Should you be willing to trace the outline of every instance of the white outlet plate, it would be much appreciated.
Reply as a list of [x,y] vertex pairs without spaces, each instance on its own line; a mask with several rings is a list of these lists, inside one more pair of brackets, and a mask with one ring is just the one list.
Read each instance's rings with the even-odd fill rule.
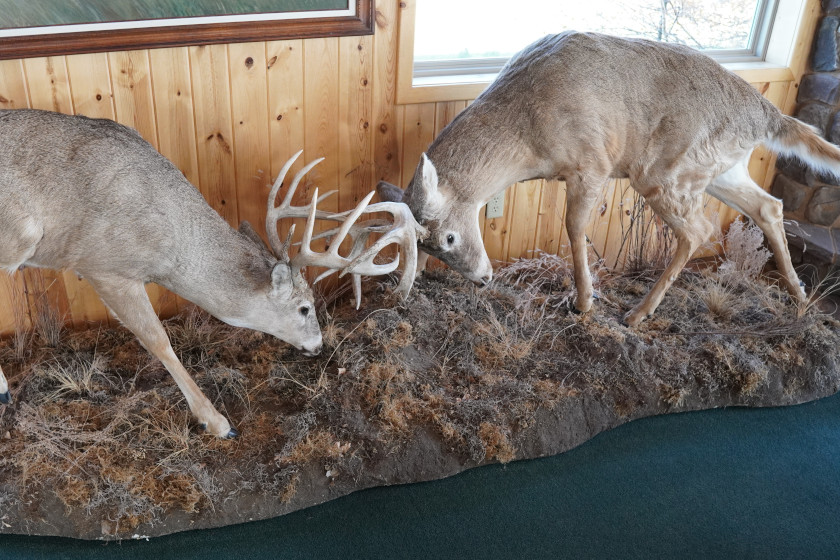
[[495,196],[486,204],[485,215],[487,219],[499,218],[503,216],[504,212],[504,204],[505,192],[503,191]]

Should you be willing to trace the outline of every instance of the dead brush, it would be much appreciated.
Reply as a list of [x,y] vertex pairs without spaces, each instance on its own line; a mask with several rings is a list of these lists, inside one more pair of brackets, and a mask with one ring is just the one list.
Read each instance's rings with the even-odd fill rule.
[[816,282],[805,300],[796,304],[796,318],[800,319],[823,308],[829,313],[836,313],[837,304],[833,302],[829,299],[840,291],[840,269],[836,269],[831,271]]
[[279,465],[295,464],[299,465],[318,460],[331,459],[338,459],[348,452],[351,446],[350,442],[340,442],[329,430],[318,430],[308,434],[294,446],[290,453],[285,455],[279,453],[275,458],[275,462]]
[[730,285],[721,283],[714,279],[705,278],[705,280],[697,283],[697,293],[711,316],[719,320],[725,321],[729,321],[735,313],[741,306],[742,298],[738,298],[734,290]]
[[64,325],[65,318],[49,297],[49,290],[56,281],[52,279],[51,284],[47,284],[42,272],[38,271],[27,278],[27,291],[32,301],[36,302],[34,311],[32,313],[32,319],[34,332],[44,345],[55,348],[59,345]]
[[41,377],[35,381],[44,385],[45,389],[40,393],[41,401],[53,401],[70,397],[104,398],[106,394],[104,388],[114,386],[106,374],[107,359],[100,354],[94,353],[90,359],[80,355],[76,355],[69,358],[55,358],[48,362],[37,365],[34,369],[34,375]]
[[739,219],[732,222],[723,240],[724,260],[718,267],[717,272],[721,280],[730,284],[756,280],[761,275],[772,253],[764,247],[764,236],[760,228],[750,221],[748,222]]
[[218,321],[210,315],[196,307],[191,307],[188,311],[175,318],[164,322],[165,327],[174,351],[186,368],[208,369],[216,364],[218,360],[217,353],[223,346],[235,344],[242,331]]
[[251,411],[251,393],[248,388],[248,378],[238,370],[229,367],[217,366],[202,371],[195,376],[196,382],[205,394],[211,395],[215,393],[217,401],[229,401],[239,404],[247,413]]
[[[31,353],[31,348],[29,342],[31,335],[29,323],[30,321],[28,305],[25,295],[18,287],[14,285],[13,276],[0,272],[0,282],[6,283],[6,291],[11,294],[11,302],[14,332],[12,338],[12,354],[14,361],[21,362]],[[15,275],[21,274],[17,271]]]
[[566,258],[538,250],[537,257],[530,259],[519,259],[499,269],[494,277],[497,282],[525,290],[516,299],[516,307],[521,317],[531,319],[535,317],[552,318],[555,311],[573,305],[573,279],[571,263]]
[[[631,271],[648,270],[659,270],[665,267],[670,259],[675,245],[675,238],[672,230],[656,215],[652,212],[641,195],[633,191],[633,203],[631,209],[626,209],[618,214],[621,231],[621,240],[612,269],[620,268],[623,262],[626,269]],[[630,185],[625,183],[622,194],[622,200],[626,199]]]
[[500,368],[509,363],[523,360],[528,357],[540,335],[539,329],[529,335],[525,335],[523,327],[516,321],[511,324],[503,323],[496,315],[492,307],[486,302],[482,302],[486,308],[487,312],[483,320],[473,325],[473,333],[477,339],[473,346],[473,353],[478,361],[485,367],[491,369]]
[[168,471],[173,469],[177,470],[201,460],[209,451],[199,436],[192,432],[189,411],[171,408],[166,410],[157,410],[152,413],[138,414],[134,416],[135,424],[134,432],[137,443],[144,448],[147,456],[157,457],[156,465]]

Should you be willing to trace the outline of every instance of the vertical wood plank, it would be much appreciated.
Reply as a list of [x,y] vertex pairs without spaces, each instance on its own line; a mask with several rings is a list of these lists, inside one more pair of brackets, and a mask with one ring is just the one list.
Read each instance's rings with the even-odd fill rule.
[[590,244],[590,248],[594,254],[594,258],[603,258],[606,241],[609,231],[610,212],[609,212],[614,195],[615,181],[610,179],[601,187],[596,204],[591,212],[586,230],[586,234]]
[[633,207],[635,192],[627,179],[615,180],[614,196],[610,210],[610,222],[609,235],[604,250],[603,257],[607,267],[616,270],[620,270],[624,268],[627,252],[627,247],[624,241],[626,230],[629,226],[629,221]]
[[422,153],[426,151],[434,138],[435,132],[435,115],[436,107],[434,103],[405,105],[403,141],[402,168],[401,185],[407,186],[414,174],[415,169],[420,160]]
[[115,116],[107,52],[91,54],[66,56],[66,60],[74,108],[75,113],[94,118],[105,118],[113,120]]
[[[323,194],[338,187],[339,146],[337,125],[339,114],[339,90],[337,77],[339,73],[339,44],[336,38],[308,39],[304,44],[304,102],[306,109],[304,128],[304,154],[306,162],[322,157],[326,158],[308,174],[299,188],[306,201],[311,200],[315,187]],[[338,197],[334,195],[318,205],[324,210],[334,212],[338,210]],[[319,241],[313,243],[312,248],[316,251],[324,251],[325,242]],[[331,225],[324,223],[316,224],[316,232],[328,229]],[[322,269],[306,271],[310,279]],[[331,280],[324,284],[324,289],[329,289]]]
[[[338,186],[338,132],[336,128],[339,114],[339,90],[337,77],[339,72],[338,47],[338,38],[308,39],[304,45],[304,103],[307,108],[304,121],[305,138],[304,156],[307,162],[324,156],[325,160],[310,172],[303,190],[306,200],[311,199],[313,189],[317,186],[321,194]],[[334,211],[338,209],[338,197],[331,197],[322,203],[323,210]]]
[[562,236],[565,229],[565,195],[564,184],[555,180],[543,180],[541,187],[540,207],[537,216],[537,229],[535,243],[535,250],[551,254],[560,254]]
[[73,114],[74,112],[70,94],[69,79],[67,71],[65,57],[39,57],[24,59],[24,67],[29,91],[31,107],[33,108]]
[[[301,40],[267,42],[267,80],[270,121],[269,135],[271,168],[270,179],[272,185],[283,166],[291,156],[304,148],[304,118],[305,110],[304,105],[303,64],[304,48]],[[291,177],[304,166],[305,156],[300,156],[290,170],[286,180],[288,186]],[[278,226],[281,241],[285,239],[292,220],[284,220]],[[298,191],[292,202],[295,205],[305,204],[303,194]],[[278,197],[285,195],[285,188]],[[255,225],[258,231],[264,229]]]
[[[373,38],[369,36],[349,37],[339,39],[339,140],[339,184],[338,201],[340,210],[346,210],[356,206],[375,186],[373,178],[373,145],[372,128],[373,112],[372,104]],[[342,254],[347,254],[352,246],[349,239],[341,249]]]
[[12,274],[7,274],[4,270],[0,275],[0,301],[3,305],[0,315],[0,334],[11,334],[19,329],[28,330],[33,326],[30,317],[30,308],[26,296],[26,287],[22,273],[18,271]]
[[340,67],[339,78],[339,208],[343,210],[353,207],[374,188],[373,172],[372,101],[373,41],[371,36],[339,38]]
[[233,117],[235,174],[235,190],[237,198],[238,221],[247,220],[264,237],[263,227],[267,192],[272,181],[267,87],[267,64],[265,42],[253,43],[230,44],[229,51],[231,103]]
[[194,109],[199,179],[198,187],[208,202],[228,223],[236,225],[238,220],[235,167],[233,147],[234,139],[231,110],[230,76],[228,65],[228,45],[207,45],[189,48]]
[[108,60],[112,83],[115,113],[117,121],[138,131],[142,137],[157,149],[159,144],[151,79],[151,71],[148,51],[140,50],[109,53]]
[[186,47],[169,49],[154,49],[149,51],[152,74],[152,88],[155,107],[158,136],[158,148],[161,153],[173,162],[192,184],[198,186],[199,182],[194,117],[190,71],[189,53]]
[[532,258],[535,247],[538,224],[535,218],[539,213],[540,207],[540,197],[542,181],[534,180],[515,184],[513,189],[512,226],[510,233],[510,239],[506,261],[523,258]]
[[0,63],[0,109],[17,109],[29,107],[23,64],[23,60],[2,60]]
[[399,130],[404,117],[404,106],[395,106],[397,55],[397,28],[399,3],[394,1],[377,2],[375,20],[373,81],[374,147],[375,181],[384,180],[405,188],[406,184],[400,184],[402,176],[401,170],[402,160],[400,147],[402,136]]

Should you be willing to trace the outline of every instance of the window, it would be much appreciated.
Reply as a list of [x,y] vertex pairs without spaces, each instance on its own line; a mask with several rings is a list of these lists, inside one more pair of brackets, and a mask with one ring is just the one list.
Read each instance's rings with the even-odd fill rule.
[[507,0],[419,0],[416,6],[412,84],[422,85],[446,82],[449,76],[457,76],[460,83],[490,81],[510,56],[544,35],[570,29],[601,32],[630,37],[641,37],[687,45],[707,52],[722,62],[742,62],[763,60],[777,4],[776,0],[586,0],[517,0],[513,3]]

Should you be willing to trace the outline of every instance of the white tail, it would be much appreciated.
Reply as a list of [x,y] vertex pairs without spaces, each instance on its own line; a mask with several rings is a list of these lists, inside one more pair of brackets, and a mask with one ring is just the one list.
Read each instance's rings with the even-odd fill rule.
[[654,312],[665,293],[694,251],[709,238],[713,228],[703,214],[702,196],[705,191],[750,217],[763,231],[771,247],[784,285],[796,300],[805,296],[790,261],[782,220],[782,204],[753,182],[746,169],[752,149],[762,143],[778,151],[799,157],[808,164],[840,176],[840,150],[819,137],[810,127],[782,114],[753,87],[706,56],[683,46],[585,33],[569,32],[541,39],[514,56],[495,81],[436,138],[422,158],[404,196],[390,184],[377,186],[384,199],[404,200],[430,233],[420,247],[481,285],[489,282],[493,272],[481,239],[477,216],[480,206],[515,182],[535,178],[564,178],[567,185],[566,225],[574,264],[578,311],[586,312],[592,307],[593,291],[588,268],[585,228],[600,191],[610,178],[629,178],[633,187],[674,232],[677,243],[675,256],[648,295],[624,317],[627,324],[635,325]]
[[[352,258],[338,260],[333,252],[288,257],[288,246],[277,239],[277,219],[305,212],[309,237],[317,217],[343,222],[335,250],[348,230],[358,237],[382,229],[381,222],[355,224],[370,197],[351,212],[334,214],[315,211],[315,202],[304,208],[289,207],[288,201],[301,178],[317,161],[309,165],[296,177],[281,211],[274,210],[274,201],[285,174],[297,156],[288,162],[270,193],[267,227],[273,253],[246,222],[235,232],[171,163],[132,130],[112,121],[33,110],[0,111],[0,267],[12,272],[22,266],[72,269],[89,281],[109,309],[171,373],[197,420],[216,436],[231,437],[238,434],[202,393],[177,358],[144,290],[144,283],[154,282],[189,300],[231,325],[259,330],[277,337],[312,355],[319,351],[322,343],[311,290],[301,273],[301,266],[310,265],[375,274],[374,254],[355,246]],[[396,224],[391,234],[405,237],[408,251],[416,251],[415,235],[423,230],[413,220]],[[0,370],[0,403],[10,402],[8,383]]]

